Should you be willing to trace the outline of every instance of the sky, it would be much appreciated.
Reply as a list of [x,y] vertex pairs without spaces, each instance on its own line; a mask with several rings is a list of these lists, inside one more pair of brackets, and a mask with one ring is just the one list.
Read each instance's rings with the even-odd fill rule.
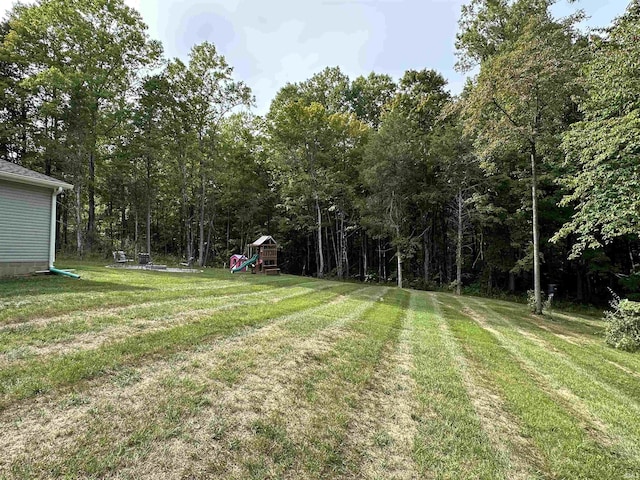
[[[455,71],[455,37],[461,6],[468,0],[126,0],[127,5],[137,8],[148,26],[150,37],[162,41],[166,57],[187,60],[191,47],[204,41],[213,42],[234,69],[235,78],[243,81],[252,89],[256,99],[255,113],[264,115],[277,91],[288,82],[302,82],[328,66],[339,66],[351,79],[374,72],[388,74],[398,80],[407,69],[433,68],[441,72],[448,81],[453,94],[460,93],[465,82],[464,75]],[[584,28],[604,27],[623,13],[630,0],[581,0],[570,4],[564,0],[553,6],[555,15],[563,16],[582,8],[589,17],[584,23]],[[14,0],[0,0],[0,13],[7,12]]]

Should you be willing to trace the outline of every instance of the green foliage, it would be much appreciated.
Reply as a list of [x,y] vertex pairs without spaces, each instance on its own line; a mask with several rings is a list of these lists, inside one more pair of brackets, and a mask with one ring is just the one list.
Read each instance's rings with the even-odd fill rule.
[[[193,46],[187,59],[162,60],[160,43],[151,40],[139,14],[120,0],[41,0],[14,6],[0,26],[0,157],[74,183],[75,191],[60,197],[57,242],[66,250],[94,257],[121,248],[132,254],[148,250],[156,261],[170,257],[220,266],[262,233],[279,239],[283,271],[310,274],[385,279],[403,272],[413,285],[434,288],[472,283],[491,296],[508,286],[513,294],[521,294],[530,269],[550,281],[562,274],[572,286],[566,296],[596,298],[617,274],[624,278],[638,262],[637,209],[637,131],[640,126],[637,105],[637,1],[602,38],[591,37],[591,52],[583,48],[588,41],[573,28],[581,13],[560,20],[552,17],[553,0],[469,0],[462,10],[456,44],[461,68],[481,67],[460,98],[450,98],[444,77],[433,69],[407,70],[396,83],[389,75],[372,72],[352,80],[338,67],[325,68],[299,83],[287,84],[276,95],[265,119],[240,110],[253,104],[250,88],[235,79],[232,67],[212,42]],[[555,181],[564,173],[570,193],[560,208],[556,204],[565,193]],[[587,246],[607,248],[588,250],[578,261],[564,261],[573,245],[576,256]],[[560,138],[575,121],[582,120],[564,138],[566,161],[561,163]],[[575,215],[550,245],[546,241],[569,219],[574,206]],[[632,296],[637,286],[630,279],[623,282]],[[528,216],[535,207],[539,219]]]
[[565,153],[568,173],[562,181],[571,193],[563,199],[562,205],[574,207],[574,214],[553,239],[557,241],[570,235],[576,239],[571,253],[575,258],[585,249],[598,247],[622,236],[631,235],[638,239],[638,214],[640,206],[640,66],[636,60],[640,55],[640,4],[631,1],[626,13],[615,21],[612,27],[606,30],[602,38],[592,37],[591,46],[592,58],[585,66],[584,79],[587,95],[579,104],[585,119],[575,124],[564,136],[563,148]]
[[415,222],[420,221],[416,214],[420,211],[425,211],[438,200],[439,191],[433,188],[438,180],[435,176],[435,172],[444,156],[444,142],[440,142],[432,132],[436,130],[438,119],[449,99],[444,89],[446,83],[441,75],[433,71],[408,71],[401,80],[399,91],[390,104],[390,109],[383,114],[379,129],[372,135],[366,147],[362,177],[364,185],[369,193],[362,209],[363,221],[372,233],[389,235],[404,258],[411,258],[417,247]]
[[[543,306],[542,312],[547,315],[552,315],[553,301],[553,295],[546,295],[542,294]],[[527,304],[532,313],[536,313],[536,301],[535,292],[532,290],[527,290]]]
[[634,302],[627,299],[622,299],[615,297],[611,304],[612,310],[605,312],[605,318],[607,325],[605,336],[607,343],[611,346],[618,349],[634,352],[640,350],[640,302]]

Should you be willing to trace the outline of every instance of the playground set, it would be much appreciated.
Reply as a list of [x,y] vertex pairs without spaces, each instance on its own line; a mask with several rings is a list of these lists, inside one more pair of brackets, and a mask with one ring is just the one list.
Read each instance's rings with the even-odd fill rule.
[[233,255],[230,259],[230,269],[231,273],[235,273],[244,271],[247,272],[250,268],[252,274],[280,275],[280,270],[277,266],[277,242],[270,236],[261,236],[260,238],[248,246],[249,252],[249,258],[243,255]]

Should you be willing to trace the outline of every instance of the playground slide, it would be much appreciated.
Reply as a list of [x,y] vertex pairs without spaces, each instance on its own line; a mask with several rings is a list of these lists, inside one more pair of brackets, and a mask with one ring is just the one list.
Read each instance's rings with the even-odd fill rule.
[[234,273],[242,270],[246,267],[258,261],[259,255],[257,252],[253,257],[244,262],[239,266],[233,269],[231,269],[231,273]]

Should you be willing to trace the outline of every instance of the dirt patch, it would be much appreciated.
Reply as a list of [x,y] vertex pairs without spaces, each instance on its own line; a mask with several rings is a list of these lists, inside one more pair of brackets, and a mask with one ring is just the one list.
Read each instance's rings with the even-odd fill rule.
[[[369,301],[328,327],[305,339],[288,338],[293,349],[281,358],[271,356],[260,361],[260,368],[249,373],[241,384],[222,389],[213,407],[187,427],[193,434],[190,444],[174,443],[163,448],[164,452],[153,452],[146,463],[146,478],[153,478],[158,472],[154,465],[164,465],[163,471],[173,470],[176,478],[185,474],[195,477],[212,474],[227,478],[245,478],[249,474],[240,466],[259,455],[252,446],[256,435],[256,422],[286,422],[288,431],[304,430],[312,414],[298,396],[295,386],[312,371],[340,338],[345,335],[344,325],[360,316],[371,304],[378,295],[374,295]],[[199,429],[198,425],[214,423],[224,418],[229,434],[220,442],[209,442],[206,431]],[[201,464],[191,464],[186,471],[174,470],[174,465],[180,465],[180,459],[186,456],[209,459]],[[265,342],[273,347],[275,338],[284,339],[282,332],[274,332],[274,337]],[[137,477],[137,466],[135,471],[126,473]]]
[[[144,333],[149,333],[164,330],[189,323],[194,323],[217,312],[234,308],[234,305],[222,305],[218,307],[182,312],[178,315],[136,320],[128,324],[111,326],[97,330],[75,335],[60,341],[53,340],[43,345],[32,345],[28,346],[30,357],[53,355],[62,355],[83,350],[95,349],[105,344],[126,338],[133,335]],[[0,367],[17,363],[9,355],[1,355],[0,360]]]
[[[35,326],[33,327],[45,326],[49,324],[67,320],[75,316],[79,316],[82,318],[91,318],[99,316],[114,314],[119,314],[133,308],[137,308],[151,306],[159,304],[184,302],[198,298],[202,298],[202,292],[214,291],[235,286],[241,287],[243,285],[237,285],[233,283],[224,283],[224,284],[213,286],[210,285],[193,287],[187,286],[174,287],[162,290],[162,292],[171,292],[184,291],[188,293],[184,296],[179,298],[172,298],[136,303],[139,299],[135,298],[130,298],[131,304],[110,307],[106,307],[97,306],[71,312],[60,315],[38,316],[28,319],[21,319],[0,325],[0,332],[5,330],[27,326]],[[35,303],[26,301],[8,305],[14,308],[19,307],[21,303],[26,304]]]
[[554,324],[547,322],[532,314],[528,318],[538,327],[571,344],[575,346],[579,346],[591,343],[594,343],[593,340],[566,330]]
[[565,318],[570,321],[581,323],[594,327],[603,329],[605,326],[605,320],[598,320],[590,319],[580,316],[572,316],[561,312],[553,311],[552,315],[560,317]]
[[[111,307],[95,307],[53,316],[43,316],[0,325],[0,333],[7,331],[29,327],[38,328],[57,323],[63,323],[75,318],[90,319],[107,316],[119,316],[128,312],[160,305],[179,305],[204,298],[208,292],[235,287],[240,288],[250,286],[250,284],[242,284],[226,283],[222,285],[194,287],[175,287],[161,290],[164,292],[175,292],[186,291],[185,295],[178,298],[169,298],[136,303],[137,299],[133,298],[130,304]],[[213,298],[222,299],[265,294],[269,292],[277,291],[278,287],[274,288],[247,292],[224,294]],[[328,282],[314,289],[314,291],[332,287],[333,285]],[[296,288],[305,288],[309,283],[305,282],[292,286]]]
[[628,368],[616,362],[607,359],[608,363],[609,363],[628,374],[636,378],[640,378],[640,373],[639,373]]

